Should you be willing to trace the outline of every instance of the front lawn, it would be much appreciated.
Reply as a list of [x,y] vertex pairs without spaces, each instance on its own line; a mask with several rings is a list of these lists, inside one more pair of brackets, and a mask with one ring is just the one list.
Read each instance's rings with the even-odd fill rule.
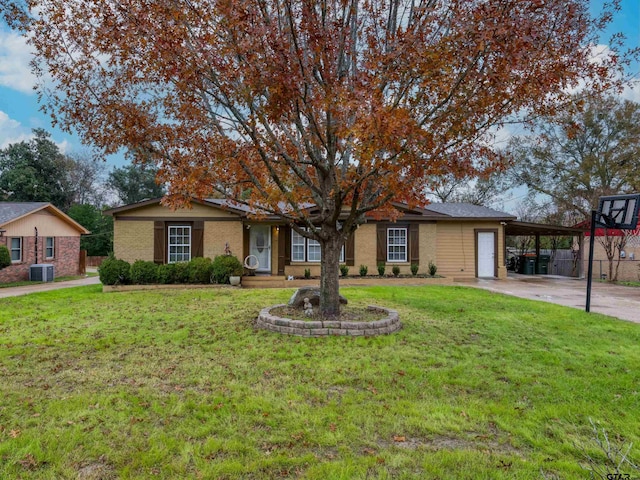
[[[190,478],[433,479],[540,479],[589,478],[586,453],[604,465],[604,455],[595,446],[590,420],[606,431],[613,445],[632,445],[631,458],[640,459],[640,325],[540,302],[534,302],[463,287],[378,287],[341,289],[352,304],[378,304],[399,310],[404,328],[394,335],[372,338],[297,338],[252,329],[252,320],[263,306],[286,302],[293,290],[236,290],[228,289],[102,293],[99,285],[0,299],[0,478],[94,479],[127,478]],[[620,471],[637,477],[638,472],[624,466]]]

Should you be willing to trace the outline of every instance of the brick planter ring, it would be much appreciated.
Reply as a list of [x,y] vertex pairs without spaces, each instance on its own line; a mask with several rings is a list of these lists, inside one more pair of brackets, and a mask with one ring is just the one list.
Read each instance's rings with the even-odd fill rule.
[[387,317],[380,320],[369,322],[323,321],[304,321],[278,317],[270,313],[272,309],[287,306],[282,304],[272,306],[261,310],[256,320],[256,327],[280,333],[298,336],[313,337],[319,337],[332,335],[349,336],[373,336],[392,333],[400,329],[402,325],[399,320],[398,311],[376,306],[368,306],[367,310],[386,313]]

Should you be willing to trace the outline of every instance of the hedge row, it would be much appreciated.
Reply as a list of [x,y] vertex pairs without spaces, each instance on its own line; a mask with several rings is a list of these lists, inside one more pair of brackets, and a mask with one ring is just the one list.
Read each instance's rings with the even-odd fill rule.
[[182,262],[159,265],[149,261],[137,260],[133,264],[111,257],[103,261],[98,270],[100,280],[103,285],[152,284],[206,284],[213,283],[224,284],[229,283],[229,277],[235,275],[240,276],[243,272],[243,266],[235,256],[229,255],[219,255],[213,261],[209,258],[194,258],[187,262]]
[[0,245],[0,269],[2,269],[11,265],[11,258],[10,253],[8,249],[5,245]]

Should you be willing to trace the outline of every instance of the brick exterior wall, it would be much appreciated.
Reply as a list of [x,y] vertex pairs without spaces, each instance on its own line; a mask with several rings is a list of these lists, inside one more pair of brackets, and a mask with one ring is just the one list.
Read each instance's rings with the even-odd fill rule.
[[[23,237],[22,262],[10,266],[0,270],[0,283],[4,283],[29,280],[29,269],[31,265],[35,263],[46,264],[54,264],[55,277],[78,275],[79,271],[80,236],[76,237],[55,237],[55,251],[53,259],[45,259],[45,237],[38,237],[38,260],[36,263],[35,252],[35,237]],[[0,243],[8,247],[8,238],[4,237],[0,239]]]
[[[133,221],[118,221],[117,216],[114,225],[114,253],[117,258],[132,263],[137,260],[154,261],[154,222],[149,220]],[[240,261],[244,261],[243,252],[243,224],[239,219],[237,222],[227,221],[205,221],[203,237],[203,255],[212,259],[224,253],[227,242],[232,252]],[[158,217],[158,220],[167,221],[172,221],[171,217]]]
[[116,216],[114,223],[114,254],[116,258],[132,263],[137,260],[154,261],[154,221],[118,221]]
[[219,255],[223,255],[225,251],[225,244],[228,244],[231,251],[242,263],[244,261],[243,252],[243,224],[239,219],[237,222],[225,221],[221,222],[215,221],[205,221],[204,226],[203,249],[204,257],[208,257],[212,259]]
[[[355,232],[354,265],[349,267],[349,276],[359,276],[360,265],[368,266],[368,276],[378,276],[376,256],[377,250],[377,236],[375,223],[362,224]],[[433,223],[422,223],[419,227],[419,274],[428,274],[428,265],[430,261],[437,263],[436,247],[437,243],[437,225]],[[305,269],[309,269],[312,276],[320,276],[320,266],[319,262],[312,263],[292,262],[292,264],[285,267],[285,275],[292,275],[296,277],[303,277]],[[390,275],[394,266],[400,266],[400,274],[411,274],[410,262],[397,263],[393,262],[386,262],[386,273]]]

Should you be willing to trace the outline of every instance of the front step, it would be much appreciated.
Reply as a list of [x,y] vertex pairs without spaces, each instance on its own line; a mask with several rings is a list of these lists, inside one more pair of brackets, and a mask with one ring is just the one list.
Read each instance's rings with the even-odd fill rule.
[[286,276],[261,275],[257,275],[255,276],[243,276],[241,282],[242,288],[283,288],[287,287],[286,282]]

